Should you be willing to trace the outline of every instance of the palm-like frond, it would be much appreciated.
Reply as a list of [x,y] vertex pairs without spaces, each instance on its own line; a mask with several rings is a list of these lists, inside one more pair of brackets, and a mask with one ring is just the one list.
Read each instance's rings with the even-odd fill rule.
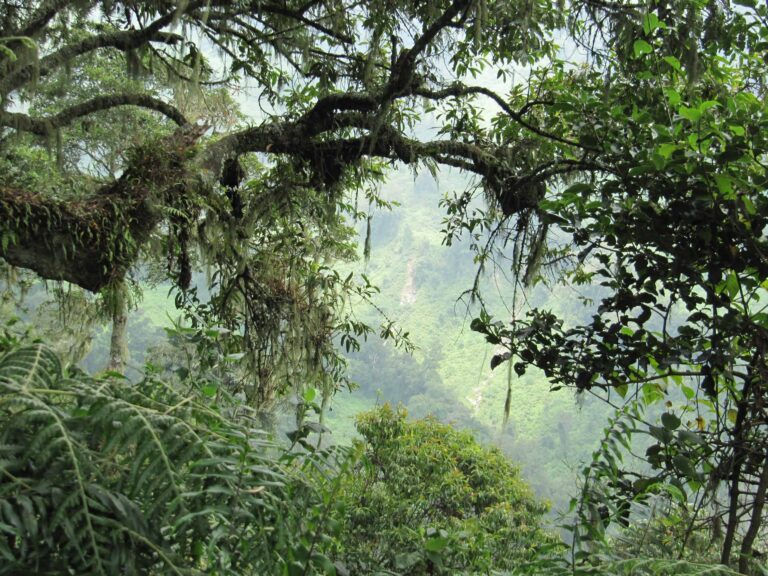
[[0,574],[26,573],[131,574],[221,574],[274,573],[291,541],[275,538],[271,524],[283,523],[289,532],[300,516],[289,510],[288,485],[297,481],[274,460],[274,447],[257,432],[222,418],[218,413],[149,378],[136,386],[115,379],[95,380],[83,374],[66,375],[56,355],[41,345],[13,349],[0,358]]

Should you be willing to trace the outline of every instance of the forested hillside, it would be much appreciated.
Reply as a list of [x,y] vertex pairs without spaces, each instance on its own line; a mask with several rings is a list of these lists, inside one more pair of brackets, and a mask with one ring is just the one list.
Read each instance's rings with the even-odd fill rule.
[[[604,421],[611,409],[590,395],[575,396],[572,391],[550,392],[545,376],[535,371],[520,377],[505,370],[490,370],[490,360],[500,350],[478,338],[470,329],[470,322],[480,307],[462,296],[473,284],[478,269],[468,242],[461,242],[449,248],[444,246],[439,205],[444,195],[465,189],[466,181],[448,170],[434,178],[428,173],[416,174],[402,171],[383,188],[382,195],[400,206],[374,213],[371,224],[371,253],[369,261],[356,264],[382,291],[376,302],[407,331],[418,348],[410,355],[376,338],[369,339],[359,352],[350,354],[350,377],[361,389],[335,396],[328,422],[335,435],[345,437],[352,427],[356,409],[384,403],[403,404],[415,419],[430,415],[461,429],[469,429],[486,444],[496,445],[521,466],[537,494],[554,502],[556,511],[563,512],[576,491],[577,471],[598,445],[600,439],[593,423]],[[530,305],[547,307],[565,314],[573,324],[588,316],[593,307],[579,302],[576,297],[596,293],[588,288],[539,285],[526,294]],[[502,273],[482,277],[487,293],[486,304],[500,309],[513,303],[506,301]],[[504,405],[511,382],[509,417],[505,419]],[[362,244],[368,227],[362,225],[360,231]],[[367,318],[375,321],[375,311],[369,311]]]
[[720,574],[765,575],[768,550],[768,317],[764,306],[768,288],[768,5],[752,0],[523,0],[354,1],[342,0],[79,0],[6,1],[0,8],[0,574],[340,575],[351,574]]

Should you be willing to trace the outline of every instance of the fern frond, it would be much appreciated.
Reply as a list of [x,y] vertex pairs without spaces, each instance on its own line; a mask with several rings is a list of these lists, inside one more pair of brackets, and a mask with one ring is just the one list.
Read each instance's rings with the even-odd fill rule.
[[24,388],[36,387],[45,388],[53,387],[54,382],[61,378],[62,368],[58,357],[51,351],[42,346],[31,346],[9,350],[0,360],[0,383],[8,383]]
[[220,575],[284,573],[294,554],[290,547],[302,537],[304,507],[312,497],[312,490],[295,474],[272,455],[279,451],[260,433],[241,423],[229,421],[210,407],[183,396],[164,383],[149,379],[133,386],[117,380],[94,380],[81,372],[65,373],[56,355],[42,345],[13,348],[0,359],[0,575],[26,573],[51,574],[216,574]]

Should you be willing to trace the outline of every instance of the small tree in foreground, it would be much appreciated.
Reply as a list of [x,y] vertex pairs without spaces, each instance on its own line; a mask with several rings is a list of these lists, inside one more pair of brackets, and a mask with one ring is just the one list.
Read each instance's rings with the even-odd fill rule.
[[458,431],[431,418],[408,423],[405,409],[385,406],[359,416],[356,427],[363,436],[363,457],[340,491],[343,514],[339,555],[352,573],[372,573],[378,570],[401,574],[429,574],[486,573],[494,569],[509,569],[518,563],[532,559],[541,547],[555,544],[555,539],[540,527],[547,506],[534,498],[531,488],[520,478],[519,471],[497,449],[481,447],[469,433]]

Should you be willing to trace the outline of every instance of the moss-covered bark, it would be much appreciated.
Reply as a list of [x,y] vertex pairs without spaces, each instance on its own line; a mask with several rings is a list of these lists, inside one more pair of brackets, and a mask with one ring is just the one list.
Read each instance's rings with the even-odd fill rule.
[[141,248],[160,219],[156,206],[171,196],[182,194],[188,180],[185,159],[198,136],[181,129],[173,136],[156,143],[139,147],[132,153],[129,167],[120,178],[89,197],[79,200],[62,200],[41,192],[21,190],[12,188],[0,188],[0,241],[0,255],[12,265],[33,270],[44,278],[67,281],[94,292],[121,278],[138,257]]

